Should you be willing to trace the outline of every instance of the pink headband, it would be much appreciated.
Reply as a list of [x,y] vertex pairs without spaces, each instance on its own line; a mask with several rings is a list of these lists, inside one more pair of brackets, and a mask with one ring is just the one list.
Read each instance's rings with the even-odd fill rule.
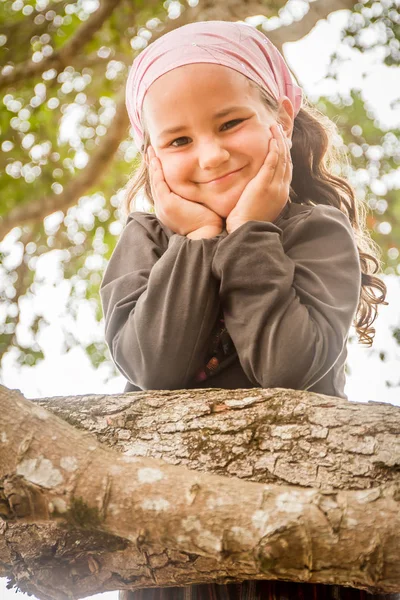
[[145,94],[153,82],[167,72],[184,65],[196,63],[212,63],[227,66],[241,73],[258,84],[264,89],[268,90],[277,101],[285,95],[290,99],[296,117],[301,107],[303,95],[302,90],[295,82],[282,56],[266,36],[250,25],[225,21],[207,21],[188,24],[165,34],[145,48],[135,59],[130,70],[126,86],[126,106],[133,129],[135,145],[142,153],[143,133],[141,121],[141,113]]

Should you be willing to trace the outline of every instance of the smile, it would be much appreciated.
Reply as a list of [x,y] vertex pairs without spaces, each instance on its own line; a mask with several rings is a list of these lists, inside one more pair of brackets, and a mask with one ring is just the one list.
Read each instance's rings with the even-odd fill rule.
[[231,172],[225,175],[215,179],[211,180],[207,182],[203,182],[203,183],[210,184],[216,184],[222,182],[228,181],[231,178],[237,173],[238,173],[243,169],[241,168],[239,169]]

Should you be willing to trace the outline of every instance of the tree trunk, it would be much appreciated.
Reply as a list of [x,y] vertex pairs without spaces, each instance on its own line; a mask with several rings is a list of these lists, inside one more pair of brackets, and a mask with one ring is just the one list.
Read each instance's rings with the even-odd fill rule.
[[397,554],[400,546],[400,407],[376,403],[353,403],[339,398],[283,389],[150,391],[108,396],[84,396],[27,401],[17,392],[0,387],[0,516],[0,576],[8,575],[21,590],[49,600],[76,598],[109,590],[124,590],[213,582],[228,583],[250,579],[283,579],[291,581],[346,585],[378,593],[400,593],[400,567]]

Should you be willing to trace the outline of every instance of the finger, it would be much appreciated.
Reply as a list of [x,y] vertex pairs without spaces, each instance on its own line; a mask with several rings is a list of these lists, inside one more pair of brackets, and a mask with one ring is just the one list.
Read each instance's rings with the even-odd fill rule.
[[153,147],[150,145],[149,144],[147,151],[148,156],[149,160],[149,162],[152,158],[156,157],[156,154]]
[[282,128],[282,137],[284,144],[285,155],[289,162],[291,163],[291,152],[290,152],[292,145],[292,140],[286,136]]
[[285,178],[290,182],[292,181],[293,169],[293,165],[290,152],[290,150],[288,147],[287,152],[288,158],[286,171],[285,174]]
[[150,149],[148,149],[147,156],[147,164],[148,168],[150,185],[152,197],[155,205],[157,200],[155,191],[154,186],[154,169],[151,164],[151,153]]
[[276,168],[278,163],[279,157],[279,151],[278,146],[276,140],[273,135],[269,138],[268,150],[264,162],[261,166],[259,171],[254,179],[262,186],[269,185],[274,178]]
[[286,167],[284,176],[285,180],[291,182],[292,176],[293,166],[290,149],[291,149],[291,140],[289,139],[284,135],[283,136],[284,143],[286,162]]
[[151,145],[149,145],[146,151],[146,155],[145,160],[148,167],[149,169],[150,167],[150,161],[155,155],[155,154],[154,150]]
[[277,125],[276,128],[277,140],[279,151],[279,155],[280,161],[279,159],[277,170],[277,174],[276,172],[277,177],[283,179],[285,175],[287,169],[288,159],[286,139],[281,125]]
[[280,188],[283,181],[287,182],[290,166],[290,157],[287,152],[287,146],[283,132],[277,124],[271,125],[271,131],[273,134],[273,138],[275,141],[275,146],[277,154],[277,161],[273,179],[271,180],[270,184]]
[[282,126],[280,132],[280,138],[283,143],[282,148],[283,154],[281,162],[284,169],[282,176],[282,178],[278,184],[283,184],[285,188],[291,184],[292,178],[292,174],[293,166],[290,151],[289,141],[285,135]]
[[162,198],[169,194],[170,194],[170,190],[165,180],[162,168],[161,163],[157,157],[153,157],[150,161],[150,173],[151,181],[157,200],[162,200]]

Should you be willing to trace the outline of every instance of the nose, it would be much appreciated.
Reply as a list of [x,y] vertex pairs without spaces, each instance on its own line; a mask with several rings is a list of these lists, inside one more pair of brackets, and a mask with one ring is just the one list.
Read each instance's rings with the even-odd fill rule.
[[228,160],[229,160],[230,154],[227,149],[223,147],[221,140],[214,138],[208,138],[208,139],[198,143],[198,161],[200,169],[205,170],[215,170]]

